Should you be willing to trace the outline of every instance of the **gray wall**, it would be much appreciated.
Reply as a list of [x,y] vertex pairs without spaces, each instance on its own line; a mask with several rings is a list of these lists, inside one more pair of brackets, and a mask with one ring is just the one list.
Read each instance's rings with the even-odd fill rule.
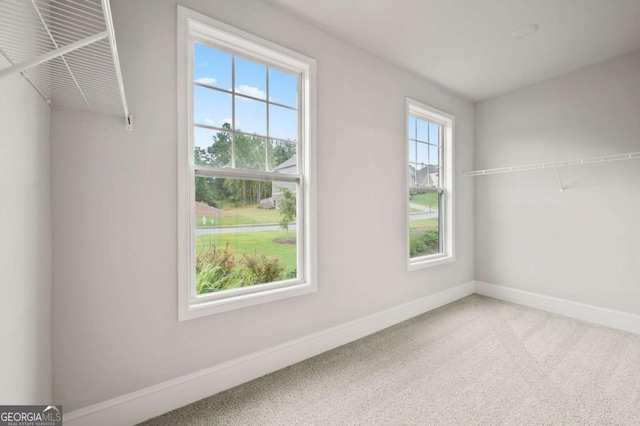
[[[32,87],[17,74],[0,79],[0,334],[2,341],[0,345],[0,404],[48,404],[52,402],[51,369],[51,251],[49,163],[49,125],[50,109]],[[9,66],[4,57],[0,55],[0,69]]]
[[134,117],[134,132],[125,132],[120,118],[55,107],[52,119],[52,170],[53,228],[56,251],[54,261],[54,396],[69,411],[211,366],[319,330],[473,280],[473,180],[458,178],[456,201],[456,262],[436,268],[407,273],[405,254],[405,95],[456,115],[457,171],[473,167],[474,107],[470,103],[336,39],[266,3],[252,0],[180,1],[183,5],[318,59],[318,163],[319,289],[317,293],[184,322],[177,323],[176,237],[176,3],[172,1],[112,1],[114,20],[127,94]]
[[[561,195],[554,170],[475,177],[475,227],[476,279],[496,284],[628,312],[640,314],[640,185],[640,160],[564,168],[560,169],[561,179],[568,188]],[[571,73],[476,105],[476,168],[487,168],[640,151],[640,51]]]

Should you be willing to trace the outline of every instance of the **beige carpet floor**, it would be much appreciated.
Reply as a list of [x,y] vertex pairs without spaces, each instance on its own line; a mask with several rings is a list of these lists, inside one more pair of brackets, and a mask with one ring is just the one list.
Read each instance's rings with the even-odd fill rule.
[[640,336],[610,329],[479,296],[474,295],[326,353],[148,421],[145,425],[504,425],[640,425]]

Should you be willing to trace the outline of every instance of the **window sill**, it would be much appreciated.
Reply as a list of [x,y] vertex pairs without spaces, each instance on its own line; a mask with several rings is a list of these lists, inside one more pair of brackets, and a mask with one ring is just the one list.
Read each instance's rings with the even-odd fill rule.
[[413,271],[417,270],[424,269],[449,263],[456,261],[454,255],[438,254],[439,255],[426,256],[421,258],[417,258],[409,260],[408,265],[408,271]]
[[249,293],[223,298],[204,300],[194,299],[190,301],[188,306],[183,306],[179,313],[179,321],[183,321],[201,317],[243,308],[264,303],[271,302],[291,297],[312,293],[317,290],[316,286],[308,282]]

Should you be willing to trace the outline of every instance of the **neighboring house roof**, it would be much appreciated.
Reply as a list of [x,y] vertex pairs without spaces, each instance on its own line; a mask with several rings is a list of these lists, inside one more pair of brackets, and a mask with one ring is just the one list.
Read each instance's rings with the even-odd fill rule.
[[424,183],[427,178],[427,176],[434,173],[438,173],[438,167],[435,165],[426,165],[426,166],[417,171],[417,180],[418,184]]
[[[285,182],[273,180],[272,193],[271,198],[262,200],[260,201],[263,202],[269,200],[277,200],[283,198],[283,189],[288,189],[295,193],[297,187],[295,183],[291,182]],[[294,155],[273,169],[274,172],[294,174],[297,173],[297,154]]]
[[438,176],[438,165],[427,165],[420,169],[416,172],[413,167],[409,167],[409,172],[410,178],[412,182],[416,182],[416,185],[421,186],[433,186],[433,182],[435,181]]
[[274,168],[273,170],[274,172],[289,173],[296,173],[297,169],[297,154],[294,154],[293,156],[279,165]]

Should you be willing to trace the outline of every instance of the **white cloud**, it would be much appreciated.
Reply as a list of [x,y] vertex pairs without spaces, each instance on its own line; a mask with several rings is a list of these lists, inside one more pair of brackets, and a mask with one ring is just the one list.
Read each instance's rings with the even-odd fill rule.
[[[203,124],[210,126],[216,127],[220,127],[227,123],[232,126],[232,118],[225,118],[223,119],[218,122],[213,119],[209,118],[205,118],[203,121]],[[240,122],[236,119],[236,125],[240,127]]]
[[255,97],[256,98],[265,99],[266,95],[264,91],[255,87],[247,85],[240,85],[240,86],[236,88],[236,92],[242,94],[249,96]]
[[212,77],[201,77],[197,79],[196,78],[195,82],[203,84],[211,85],[215,83],[216,81],[216,79]]

